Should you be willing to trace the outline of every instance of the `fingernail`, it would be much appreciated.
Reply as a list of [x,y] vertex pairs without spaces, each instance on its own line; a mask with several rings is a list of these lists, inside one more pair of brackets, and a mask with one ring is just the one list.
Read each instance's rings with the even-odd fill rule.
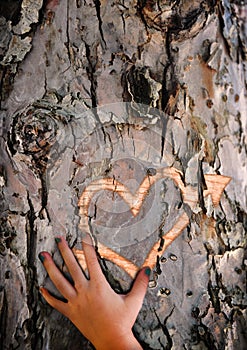
[[57,244],[61,242],[62,241],[61,238],[57,237],[55,237],[55,241]]
[[150,267],[146,267],[145,270],[145,274],[149,277],[151,273],[151,271]]
[[39,253],[38,258],[39,256],[40,261],[43,263],[45,259],[45,257],[41,254],[43,253]]

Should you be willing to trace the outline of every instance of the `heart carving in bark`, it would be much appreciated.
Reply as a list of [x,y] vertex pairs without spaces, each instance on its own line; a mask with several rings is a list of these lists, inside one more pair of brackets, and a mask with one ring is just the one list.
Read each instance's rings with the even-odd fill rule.
[[[80,229],[84,232],[90,233],[88,212],[90,203],[94,195],[101,190],[116,192],[128,205],[133,216],[137,216],[152,185],[157,181],[166,178],[172,179],[176,186],[180,189],[184,203],[188,205],[193,212],[198,203],[198,189],[190,185],[185,185],[183,181],[182,173],[174,167],[166,167],[156,170],[153,175],[147,174],[134,194],[123,184],[117,181],[113,178],[103,178],[93,181],[86,187],[82,193],[78,203],[81,220],[80,223]],[[158,239],[150,249],[144,261],[142,266],[148,266],[152,269],[154,268],[158,257],[162,256],[167,247],[180,235],[190,222],[190,218],[185,211],[177,220],[171,229]],[[211,196],[211,200],[214,207],[218,206],[222,194],[226,186],[230,182],[231,178],[223,175],[207,174],[203,176],[205,177],[206,188],[203,192],[203,197]],[[98,242],[97,246],[100,256],[105,259],[111,261],[124,270],[133,278],[134,278],[140,267],[135,264],[112,249]],[[74,248],[74,252],[77,257],[79,262],[85,270],[86,264],[83,251]],[[164,242],[161,248],[160,242],[162,238]]]

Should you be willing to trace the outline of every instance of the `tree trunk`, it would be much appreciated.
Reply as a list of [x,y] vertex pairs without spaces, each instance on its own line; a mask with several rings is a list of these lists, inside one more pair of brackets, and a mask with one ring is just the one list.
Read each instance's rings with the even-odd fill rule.
[[246,349],[247,340],[246,325],[246,231],[247,227],[246,116],[246,7],[242,1],[97,1],[38,1],[20,0],[0,3],[1,121],[0,194],[1,198],[1,271],[0,275],[1,329],[0,348],[5,349],[93,349],[92,345],[81,335],[69,321],[45,303],[38,291],[39,285],[44,285],[57,294],[37,257],[40,251],[47,250],[52,253],[57,264],[66,272],[54,242],[54,237],[62,233],[66,238],[84,268],[84,262],[81,241],[88,230],[95,240],[105,273],[112,287],[119,292],[128,291],[133,277],[142,265],[151,265],[152,273],[145,301],[134,327],[134,332],[144,349]]

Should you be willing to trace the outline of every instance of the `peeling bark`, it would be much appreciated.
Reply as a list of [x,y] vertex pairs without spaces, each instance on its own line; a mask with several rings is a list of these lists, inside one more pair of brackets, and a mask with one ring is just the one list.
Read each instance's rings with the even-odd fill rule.
[[[246,348],[247,265],[246,246],[247,214],[246,167],[246,5],[239,1],[122,1],[22,1],[0,3],[0,50],[1,80],[0,229],[0,284],[1,328],[0,345],[1,349],[93,349],[88,341],[84,339],[69,321],[45,304],[37,289],[42,283],[56,294],[36,256],[43,250],[50,251],[59,266],[66,271],[53,241],[58,232],[66,236],[83,266],[83,254],[80,243],[83,238],[81,229],[87,227],[94,238],[104,272],[113,288],[119,292],[128,291],[133,276],[142,264],[149,263],[153,269],[148,292],[133,331],[144,349],[203,349],[230,350]],[[95,183],[108,183],[108,191],[91,191]],[[161,176],[161,169],[173,172],[173,176]],[[87,198],[87,207],[81,206]]]

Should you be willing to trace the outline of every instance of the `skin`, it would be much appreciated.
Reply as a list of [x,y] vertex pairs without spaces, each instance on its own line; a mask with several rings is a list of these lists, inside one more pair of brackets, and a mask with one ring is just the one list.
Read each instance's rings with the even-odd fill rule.
[[70,319],[83,335],[94,345],[97,350],[138,350],[142,348],[133,335],[132,328],[142,305],[149,281],[150,270],[147,266],[140,270],[129,293],[125,295],[115,293],[107,281],[102,271],[94,248],[90,242],[83,242],[83,248],[87,264],[89,279],[85,276],[74,255],[63,236],[56,239],[61,254],[74,282],[73,286],[56,266],[51,256],[48,252],[41,252],[39,256],[50,278],[60,293],[63,295],[67,302],[60,301],[51,295],[47,289],[41,287],[40,291],[45,300],[54,308]]

